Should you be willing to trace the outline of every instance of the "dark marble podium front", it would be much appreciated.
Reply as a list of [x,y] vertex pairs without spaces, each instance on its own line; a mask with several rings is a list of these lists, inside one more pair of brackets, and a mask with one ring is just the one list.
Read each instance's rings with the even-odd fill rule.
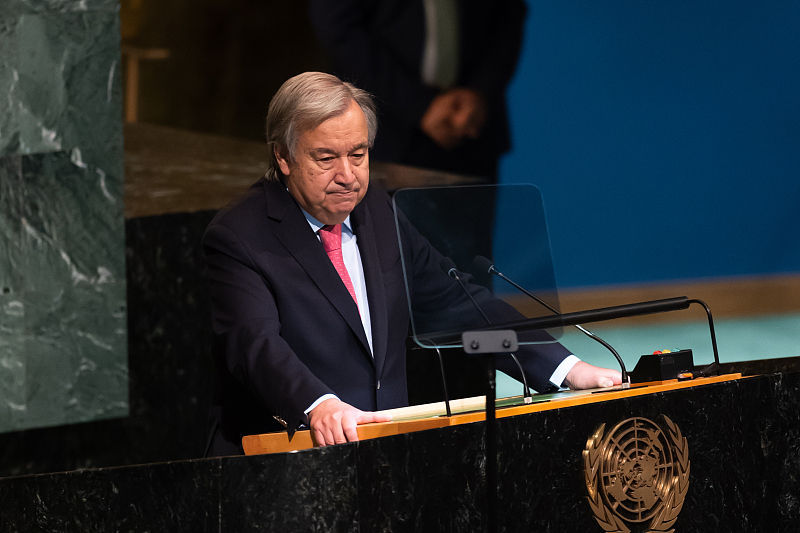
[[[324,448],[273,455],[203,459],[0,479],[0,531],[363,531],[478,531],[486,528],[483,422]],[[679,426],[688,442],[691,464],[690,484],[684,507],[674,527],[676,531],[796,531],[800,518],[800,374],[795,370],[690,388],[506,418],[498,420],[498,487],[499,531],[602,531],[588,507],[584,482],[582,453],[587,439],[601,423],[611,424],[636,415],[654,420],[665,414]]]

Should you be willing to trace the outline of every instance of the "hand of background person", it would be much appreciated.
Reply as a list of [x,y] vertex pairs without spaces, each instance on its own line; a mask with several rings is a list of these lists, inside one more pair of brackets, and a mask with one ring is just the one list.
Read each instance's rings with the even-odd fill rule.
[[458,145],[461,139],[452,122],[454,110],[454,99],[446,93],[442,93],[434,98],[429,105],[420,122],[420,126],[423,132],[442,148],[451,149]]
[[621,375],[620,371],[599,367],[580,361],[573,366],[565,379],[565,384],[571,389],[583,389],[609,387],[621,384]]
[[323,446],[348,442],[358,441],[357,425],[375,422],[387,422],[391,420],[391,416],[362,411],[336,398],[331,398],[322,402],[308,414],[310,430],[315,446]]
[[476,91],[464,88],[455,88],[442,93],[433,99],[421,120],[420,126],[423,132],[440,146],[446,149],[455,148],[465,137],[476,138],[480,133],[486,119],[486,106],[483,97]]
[[451,121],[456,132],[462,137],[477,138],[486,120],[486,105],[483,96],[479,93],[471,89],[461,88],[457,88],[449,91],[453,112]]

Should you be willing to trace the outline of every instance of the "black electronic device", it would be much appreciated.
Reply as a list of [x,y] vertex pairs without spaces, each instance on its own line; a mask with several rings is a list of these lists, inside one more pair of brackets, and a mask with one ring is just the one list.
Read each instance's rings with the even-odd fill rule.
[[652,354],[642,355],[634,368],[630,373],[632,383],[639,383],[677,379],[684,374],[692,374],[694,367],[692,350],[688,349],[675,351],[663,350],[656,351]]

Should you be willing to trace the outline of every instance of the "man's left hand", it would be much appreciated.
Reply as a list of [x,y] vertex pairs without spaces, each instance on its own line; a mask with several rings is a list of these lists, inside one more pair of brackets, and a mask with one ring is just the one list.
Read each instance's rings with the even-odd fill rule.
[[610,387],[621,384],[621,375],[620,371],[599,367],[580,361],[573,366],[573,367],[567,375],[564,383],[571,389],[584,389]]

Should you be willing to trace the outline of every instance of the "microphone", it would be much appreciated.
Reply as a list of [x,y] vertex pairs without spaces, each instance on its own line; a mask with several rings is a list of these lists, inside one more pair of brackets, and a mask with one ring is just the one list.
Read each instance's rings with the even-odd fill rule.
[[[475,308],[480,314],[487,325],[491,326],[492,322],[475,299],[466,286],[454,262],[448,257],[444,257],[440,263],[442,270],[446,272],[448,276],[456,280],[464,292],[469,298]],[[531,403],[532,399],[530,389],[528,385],[525,373],[518,359],[513,353],[508,353],[516,364],[521,374],[524,388],[523,393],[524,403]]]
[[457,281],[464,293],[468,296],[476,310],[478,311],[487,325],[492,325],[491,321],[477,302],[466,286],[454,262],[448,257],[444,257],[441,262],[441,267],[447,274],[450,277]]
[[[557,315],[562,316],[560,312],[534,294],[512,280],[499,271],[491,261],[485,257],[478,255],[473,260],[473,265],[477,269],[499,277],[552,312]],[[622,381],[622,388],[630,388],[630,379],[623,360],[616,350],[612,346],[595,334],[575,322],[574,327],[589,337],[602,345],[612,353],[616,359],[621,369]]]

